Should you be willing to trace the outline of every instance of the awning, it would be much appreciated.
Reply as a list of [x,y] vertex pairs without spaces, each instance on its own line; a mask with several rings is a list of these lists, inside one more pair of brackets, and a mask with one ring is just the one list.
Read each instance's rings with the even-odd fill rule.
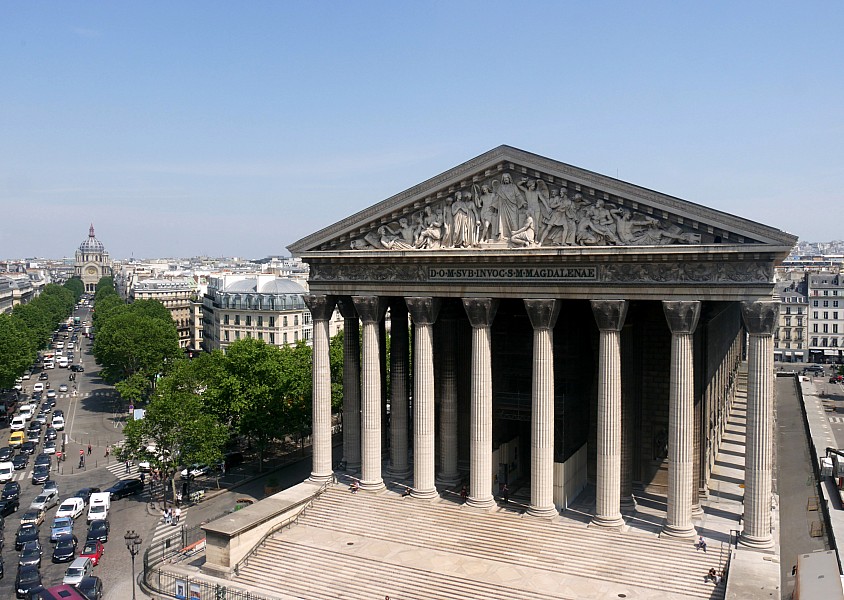
[[804,352],[802,351],[795,351],[794,355],[797,356],[804,356]]
[[824,352],[823,352],[825,356],[838,356],[838,351],[836,350],[824,350]]
[[785,354],[787,356],[792,356],[792,352],[790,351],[786,351]]

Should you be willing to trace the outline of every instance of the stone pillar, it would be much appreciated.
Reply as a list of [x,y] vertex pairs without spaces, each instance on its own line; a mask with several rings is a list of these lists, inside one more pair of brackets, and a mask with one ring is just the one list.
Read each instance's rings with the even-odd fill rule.
[[384,488],[381,472],[382,455],[381,424],[381,375],[379,345],[379,322],[383,319],[386,307],[382,297],[374,296],[353,296],[354,305],[363,323],[363,352],[361,385],[362,391],[361,398],[362,402],[361,413],[362,463],[360,488],[369,491],[377,491]]
[[408,331],[407,308],[403,300],[399,299],[390,305],[391,331],[390,366],[391,397],[390,406],[390,463],[389,472],[392,477],[405,478],[410,474],[408,459],[408,394],[407,385],[409,348],[408,343]]
[[321,295],[305,295],[303,298],[311,313],[313,321],[312,396],[312,471],[309,480],[320,483],[329,481],[333,475],[332,462],[331,407],[331,378],[329,356],[329,323],[336,301],[335,296]]
[[694,429],[693,384],[694,369],[693,356],[693,334],[699,318],[700,301],[663,301],[663,308],[672,336],[671,356],[669,382],[670,393],[669,398],[668,482],[666,523],[661,534],[670,537],[694,537],[696,533],[692,521],[692,512],[694,477],[694,452],[693,433]]
[[592,311],[600,332],[598,391],[596,501],[595,515],[592,524],[604,527],[619,527],[624,524],[620,510],[621,484],[622,420],[620,330],[623,326],[629,304],[623,300],[591,301]]
[[633,494],[634,445],[635,436],[637,429],[637,419],[640,402],[640,388],[636,378],[640,376],[641,370],[641,362],[637,356],[639,352],[634,336],[634,328],[628,324],[622,330],[620,335],[621,341],[622,368],[621,372],[622,382],[622,406],[621,410],[622,428],[621,435],[622,441],[621,458],[620,503],[622,512],[635,510],[636,504]]
[[360,450],[361,446],[360,433],[360,339],[358,314],[350,297],[339,297],[338,306],[344,319],[344,331],[343,335],[344,345],[343,392],[343,461],[346,465],[347,470],[355,471],[360,467]]
[[532,516],[543,517],[552,517],[558,513],[553,500],[554,453],[554,395],[555,391],[554,378],[553,331],[560,309],[560,301],[553,299],[525,299],[524,303],[533,328],[532,408],[531,419],[531,500],[527,513]]
[[498,300],[491,298],[464,298],[463,303],[472,327],[471,411],[470,484],[468,506],[485,509],[494,506],[495,502],[492,492],[492,384],[491,361],[491,328],[498,306]]
[[457,323],[450,311],[448,317],[440,315],[439,339],[440,369],[439,373],[440,391],[440,425],[439,438],[440,460],[440,471],[437,476],[437,482],[446,487],[458,484],[461,480],[458,469],[458,418],[456,362]]
[[773,547],[771,530],[772,475],[772,431],[774,384],[773,345],[773,335],[777,327],[779,315],[779,302],[771,301],[742,302],[742,317],[749,334],[747,357],[747,409],[744,508],[743,528],[739,543],[752,548],[765,549]]
[[433,325],[436,320],[440,305],[439,298],[423,297],[409,297],[405,300],[413,321],[414,329],[413,367],[414,381],[413,403],[414,411],[414,483],[411,495],[417,498],[433,498],[438,495],[435,485],[435,417],[433,347]]

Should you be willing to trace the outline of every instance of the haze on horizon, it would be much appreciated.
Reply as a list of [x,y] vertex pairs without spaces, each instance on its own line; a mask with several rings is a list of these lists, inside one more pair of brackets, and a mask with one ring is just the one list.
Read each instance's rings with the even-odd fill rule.
[[0,3],[0,257],[71,257],[91,224],[113,258],[287,255],[286,245],[503,143],[788,231],[810,241],[840,239],[844,181],[842,138],[844,123],[844,46],[840,42],[844,11],[842,3],[716,2],[694,5],[670,3],[478,2],[372,3],[226,3],[220,2],[70,3],[52,2]]

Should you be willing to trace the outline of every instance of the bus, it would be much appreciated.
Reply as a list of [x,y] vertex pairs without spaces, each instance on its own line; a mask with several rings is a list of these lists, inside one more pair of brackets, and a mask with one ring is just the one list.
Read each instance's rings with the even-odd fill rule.
[[81,320],[80,316],[74,316],[73,318],[73,322],[74,326],[76,326],[80,325]]

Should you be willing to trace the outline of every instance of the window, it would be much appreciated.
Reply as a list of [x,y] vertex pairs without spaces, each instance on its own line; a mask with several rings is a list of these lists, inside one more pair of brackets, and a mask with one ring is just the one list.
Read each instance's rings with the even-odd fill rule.
[[834,300],[833,302],[833,306],[834,308],[838,308],[839,306],[839,302],[838,300]]
[[246,323],[245,321],[246,326],[251,326],[251,315],[247,315],[246,318]]
[[833,311],[833,319],[837,320],[838,318],[838,311]]
[[817,337],[813,337],[812,339],[811,337],[811,345],[814,346],[818,346],[818,339]]
[[283,320],[282,325],[283,327],[287,327],[288,325],[288,318],[287,316],[283,316]]
[[798,315],[802,315],[803,314],[802,309],[802,307],[797,307],[797,313]]
[[818,300],[814,300],[813,303],[814,308],[819,306]]
[[235,315],[235,319],[234,324],[236,325],[240,325],[240,315]]
[[833,324],[832,327],[832,332],[834,333],[838,333],[838,324]]
[[283,344],[287,345],[288,343],[288,335],[285,331],[283,334]]
[[786,306],[785,313],[786,315],[790,315],[791,313],[791,308],[790,306]]
[[263,340],[264,339],[263,334],[263,332],[258,332],[258,338],[259,340]]
[[294,331],[294,341],[298,343],[299,337],[298,331]]
[[224,340],[228,342],[230,340],[229,336],[229,332],[228,330],[224,332]]
[[263,326],[263,317],[259,315],[257,318],[257,324],[259,327]]
[[785,317],[784,321],[786,326],[790,326],[791,324],[791,318],[789,317]]
[[235,331],[235,338],[236,340],[240,340],[240,331]]
[[823,326],[823,333],[828,333],[828,324],[824,323]]
[[270,316],[269,319],[269,327],[274,327],[275,325],[275,318],[274,316]]
[[813,311],[813,318],[816,319],[817,319],[819,314],[818,311]]
[[836,338],[832,338],[831,343],[831,344],[833,347],[837,347],[838,345],[838,339]]
[[797,317],[797,325],[802,327],[803,321],[802,317]]
[[229,324],[229,315],[227,314],[225,315],[224,316],[224,324],[227,325]]
[[275,344],[275,334],[274,332],[270,332],[269,335],[269,340],[270,344]]
[[813,329],[813,333],[817,333],[818,331],[818,325],[819,324],[815,323],[812,325]]
[[298,326],[299,324],[299,319],[298,315],[294,315],[294,326]]
[[828,314],[829,315],[828,311],[824,311],[823,314],[823,319],[827,319],[829,318]]

